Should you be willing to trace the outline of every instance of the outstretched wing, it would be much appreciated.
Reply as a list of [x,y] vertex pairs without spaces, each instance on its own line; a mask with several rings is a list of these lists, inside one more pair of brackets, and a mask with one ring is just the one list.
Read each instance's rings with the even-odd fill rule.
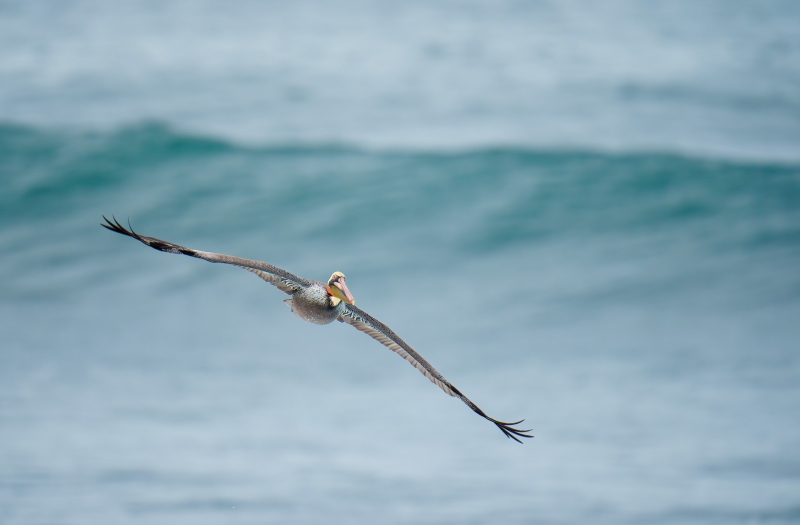
[[338,320],[351,325],[370,336],[404,358],[447,394],[458,398],[477,414],[493,423],[508,437],[520,443],[522,442],[518,437],[529,438],[534,436],[527,434],[531,430],[521,430],[513,427],[525,421],[505,422],[494,419],[485,414],[481,409],[465,396],[429,363],[398,336],[388,327],[362,310],[350,304],[346,304]]
[[288,294],[292,294],[310,285],[310,281],[296,276],[279,268],[264,262],[246,259],[228,255],[195,250],[155,238],[137,234],[129,225],[130,230],[123,227],[112,215],[113,222],[104,216],[106,223],[101,225],[110,230],[133,238],[154,249],[165,252],[187,255],[214,263],[220,263],[229,264],[240,267],[257,275],[264,280]]

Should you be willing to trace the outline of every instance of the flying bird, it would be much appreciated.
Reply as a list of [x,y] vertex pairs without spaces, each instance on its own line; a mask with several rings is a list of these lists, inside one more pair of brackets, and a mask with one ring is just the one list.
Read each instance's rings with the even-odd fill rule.
[[462,393],[429,363],[387,326],[355,306],[355,301],[346,284],[346,276],[341,272],[335,271],[326,283],[304,279],[265,262],[191,249],[170,242],[137,234],[129,224],[127,230],[112,215],[113,222],[104,216],[106,223],[100,224],[111,231],[131,237],[152,248],[165,252],[186,255],[214,263],[230,264],[248,270],[292,297],[284,300],[296,315],[306,321],[316,324],[329,324],[336,320],[346,323],[367,334],[405,359],[448,395],[458,398],[477,414],[495,425],[509,438],[521,443],[520,438],[530,438],[529,430],[522,430],[514,427],[525,421],[503,422],[490,417]]

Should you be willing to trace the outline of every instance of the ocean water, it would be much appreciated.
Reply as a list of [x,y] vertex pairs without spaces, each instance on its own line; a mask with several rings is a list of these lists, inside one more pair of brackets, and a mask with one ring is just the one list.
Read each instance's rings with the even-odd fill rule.
[[179,128],[257,145],[277,143],[354,143],[359,145],[432,149],[492,146],[584,147],[621,152],[656,150],[761,160],[800,160],[800,6],[793,0],[766,0],[733,6],[723,0],[678,0],[654,5],[633,0],[610,0],[600,3],[577,0],[413,1],[408,2],[340,0],[330,2],[235,0],[220,5],[210,0],[147,0],[123,4],[98,0],[0,2],[0,120],[50,127],[112,128],[146,120],[166,121]]
[[[211,2],[140,3],[123,7],[86,2],[0,3],[0,439],[0,522],[9,524],[416,523],[688,524],[800,522],[800,152],[797,7],[791,2],[767,2],[734,8],[722,2],[647,7],[621,0],[594,7],[580,2],[473,3],[231,3],[223,13]],[[131,223],[137,232],[200,249],[267,261],[304,277],[324,280],[336,269],[344,272],[359,306],[387,324],[493,418],[525,420],[535,437],[520,446],[439,389],[391,351],[347,325],[310,326],[283,305],[284,295],[243,270],[158,252],[99,227],[103,214]]]

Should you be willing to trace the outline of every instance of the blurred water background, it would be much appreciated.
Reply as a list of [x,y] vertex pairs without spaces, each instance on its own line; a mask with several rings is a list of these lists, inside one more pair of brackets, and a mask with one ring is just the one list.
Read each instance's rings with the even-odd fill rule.
[[[8,524],[101,524],[322,523],[371,524],[798,523],[800,515],[800,11],[796,2],[499,2],[54,2],[0,2],[0,520]],[[526,418],[536,437],[518,446],[376,342],[345,325],[315,327],[291,315],[281,293],[244,271],[154,251],[99,227],[101,213],[131,220],[136,231],[196,248],[269,261],[303,277],[323,279],[342,270],[360,306],[392,327],[490,415],[503,419]]]

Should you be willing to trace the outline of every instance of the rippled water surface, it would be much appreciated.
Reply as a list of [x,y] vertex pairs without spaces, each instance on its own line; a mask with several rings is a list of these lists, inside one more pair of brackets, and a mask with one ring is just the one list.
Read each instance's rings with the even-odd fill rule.
[[[212,524],[223,523],[618,524],[795,523],[800,521],[800,353],[800,185],[796,7],[773,1],[735,10],[720,2],[673,4],[648,11],[634,3],[612,2],[602,9],[577,2],[498,3],[496,7],[443,3],[232,3],[224,13],[209,3],[141,3],[122,9],[86,2],[0,5],[0,412],[0,522],[12,524]],[[304,277],[324,280],[335,270],[344,271],[359,306],[387,324],[493,418],[526,420],[536,437],[518,446],[371,338],[343,324],[315,327],[296,318],[282,302],[286,295],[240,269],[158,252],[99,227],[102,213],[130,223],[139,232],[195,248],[267,261]]]

